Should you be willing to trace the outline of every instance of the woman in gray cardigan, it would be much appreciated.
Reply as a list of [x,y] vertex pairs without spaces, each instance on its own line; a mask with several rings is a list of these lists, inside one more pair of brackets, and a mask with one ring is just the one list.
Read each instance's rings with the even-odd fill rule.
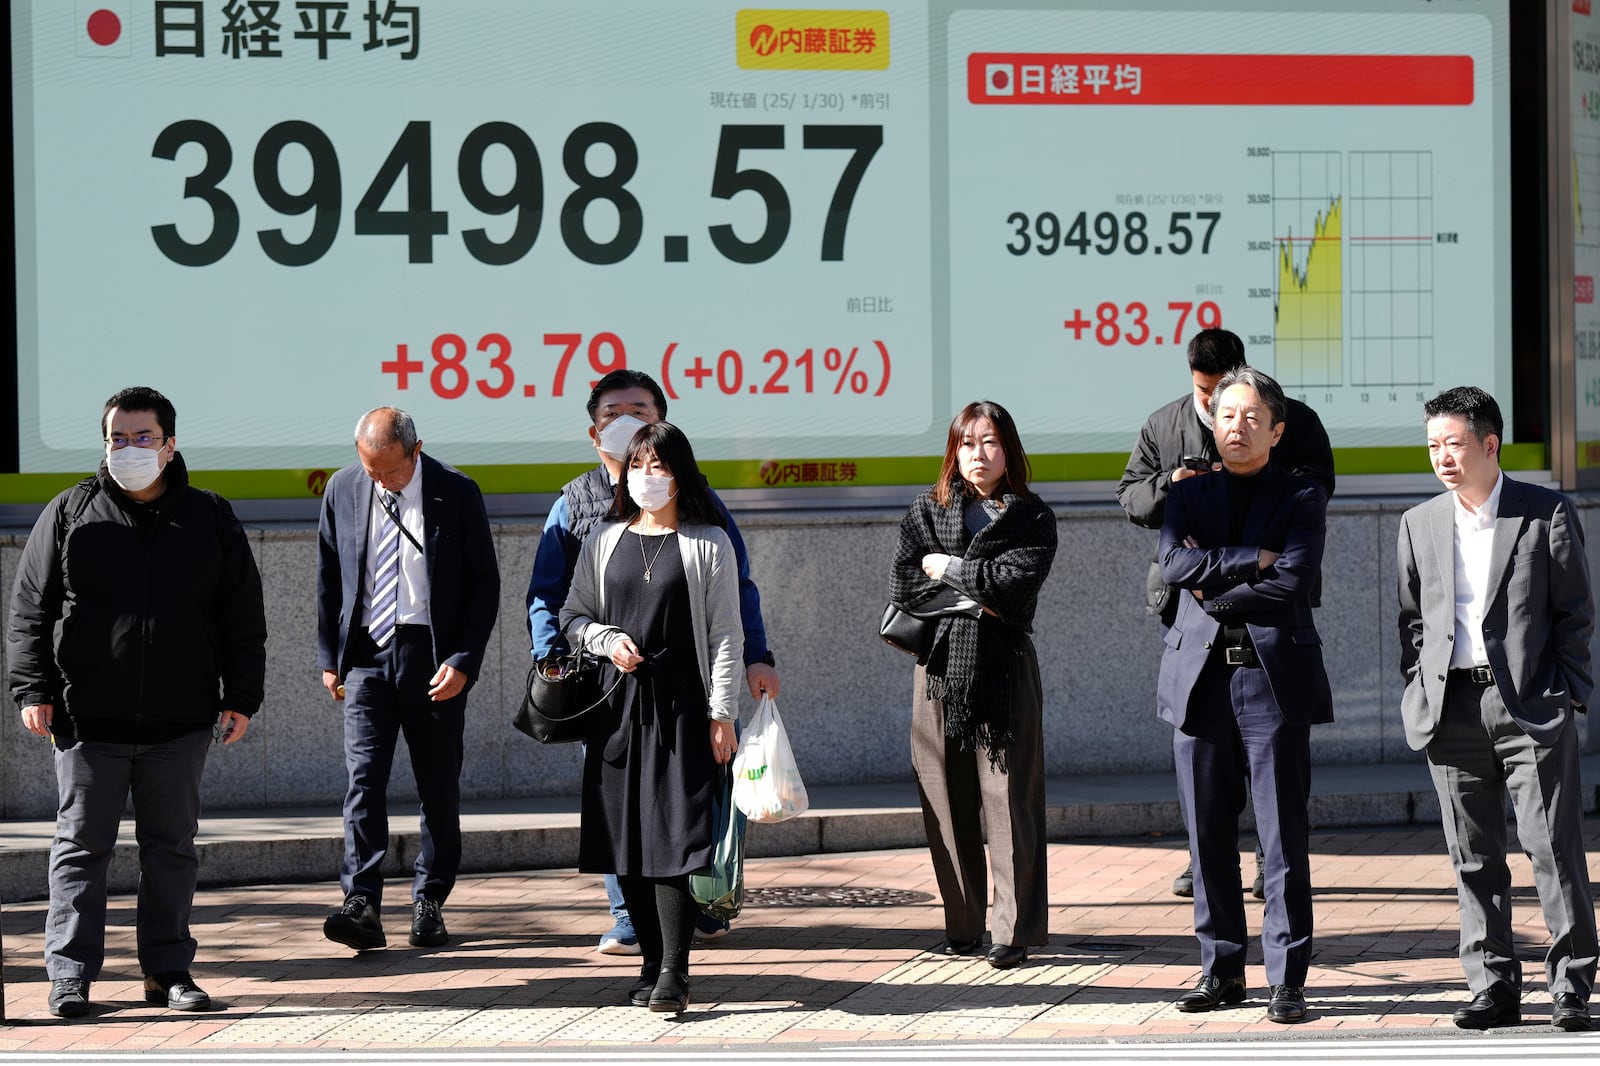
[[616,874],[638,936],[643,958],[639,979],[629,989],[630,1003],[663,1012],[680,1012],[688,1005],[688,957],[698,909],[688,887],[689,874],[709,864],[713,850],[712,799],[734,754],[743,644],[734,553],[685,435],[671,423],[659,422],[640,429],[629,446],[611,515],[582,548],[559,622],[569,642],[604,656],[622,676],[606,705],[590,715],[583,781],[579,868],[587,872]]

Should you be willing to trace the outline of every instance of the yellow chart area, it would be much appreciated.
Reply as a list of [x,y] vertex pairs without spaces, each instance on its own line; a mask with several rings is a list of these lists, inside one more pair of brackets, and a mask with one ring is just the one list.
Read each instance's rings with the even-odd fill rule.
[[1317,213],[1311,235],[1276,234],[1278,266],[1276,292],[1274,349],[1277,377],[1286,388],[1342,384],[1343,302],[1341,236],[1341,197],[1334,197],[1325,210]]

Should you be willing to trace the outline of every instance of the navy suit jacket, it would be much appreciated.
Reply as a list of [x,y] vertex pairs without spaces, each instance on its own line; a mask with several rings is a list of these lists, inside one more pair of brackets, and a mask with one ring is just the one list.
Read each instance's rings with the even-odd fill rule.
[[[1310,594],[1321,565],[1326,533],[1326,498],[1315,482],[1268,467],[1256,476],[1261,479],[1237,544],[1229,543],[1229,476],[1220,472],[1174,483],[1168,498],[1158,555],[1164,581],[1183,589],[1174,623],[1166,633],[1158,684],[1158,715],[1180,729],[1190,712],[1190,697],[1204,668],[1215,651],[1222,625],[1247,627],[1278,709],[1287,723],[1308,724],[1333,721],[1331,690],[1322,659],[1320,638],[1313,622]],[[1258,568],[1258,551],[1263,548],[1281,553],[1273,567]],[[1193,537],[1200,548],[1184,547],[1186,537]],[[1205,599],[1197,600],[1189,590],[1201,590]]]
[[[422,453],[419,466],[423,491],[424,555],[429,583],[429,610],[435,666],[447,664],[467,675],[470,684],[480,676],[484,653],[499,611],[499,575],[494,546],[483,499],[476,483],[459,471]],[[344,677],[348,670],[348,638],[360,619],[370,514],[375,486],[359,464],[335,472],[326,485],[320,519],[317,587],[319,667]]]

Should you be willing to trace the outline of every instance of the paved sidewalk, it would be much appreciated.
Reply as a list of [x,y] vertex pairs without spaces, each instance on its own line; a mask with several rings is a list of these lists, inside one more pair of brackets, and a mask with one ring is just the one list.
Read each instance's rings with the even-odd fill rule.
[[[108,967],[92,990],[99,1011],[89,1019],[66,1023],[47,1015],[41,953],[43,902],[6,904],[3,917],[8,1026],[0,1029],[0,1053],[241,1051],[496,1051],[701,1046],[803,1052],[848,1046],[895,1046],[1078,1041],[1268,1039],[1368,1035],[1457,1037],[1448,1015],[1466,996],[1456,953],[1458,907],[1438,828],[1319,831],[1312,840],[1318,940],[1309,986],[1312,1017],[1299,1027],[1264,1022],[1264,976],[1258,964],[1249,970],[1252,999],[1240,1007],[1203,1015],[1180,1014],[1170,1002],[1199,975],[1190,904],[1170,895],[1170,881],[1185,860],[1178,840],[1146,837],[1051,844],[1051,943],[1020,969],[999,973],[977,959],[948,960],[928,951],[942,941],[940,911],[926,851],[911,849],[752,859],[746,864],[750,899],[731,935],[695,950],[691,1010],[677,1020],[623,1004],[634,964],[592,950],[608,922],[598,877],[557,869],[463,879],[445,911],[453,942],[437,950],[406,947],[405,883],[390,882],[389,949],[357,957],[320,937],[322,917],[339,901],[336,883],[206,889],[198,896],[193,928],[201,946],[195,974],[219,1004],[213,1014],[183,1015],[143,1005],[133,942],[134,901],[120,896],[112,904]],[[1525,858],[1513,861],[1516,917],[1526,970],[1525,1037],[1551,1036],[1541,962],[1546,938]],[[1585,823],[1591,857],[1600,851],[1600,820]]]

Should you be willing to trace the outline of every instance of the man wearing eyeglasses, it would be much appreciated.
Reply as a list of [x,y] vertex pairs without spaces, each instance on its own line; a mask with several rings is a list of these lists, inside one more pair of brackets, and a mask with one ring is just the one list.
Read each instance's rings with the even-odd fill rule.
[[380,918],[383,887],[381,867],[389,845],[386,792],[399,735],[406,737],[421,806],[421,840],[414,866],[410,945],[442,946],[449,939],[441,910],[455,883],[461,857],[459,778],[462,765],[466,692],[481,673],[486,647],[499,611],[499,577],[492,535],[481,493],[470,477],[425,455],[411,415],[394,407],[379,407],[361,417],[354,436],[359,462],[338,471],[327,483],[321,512],[317,595],[319,664],[325,689],[344,708],[344,747],[349,781],[344,806],[345,846],[340,878],[345,903],[323,923],[325,937],[361,952],[387,944]]
[[197,945],[188,928],[198,869],[196,849],[201,776],[213,735],[225,745],[239,742],[263,700],[266,630],[261,582],[246,534],[224,498],[191,485],[176,443],[174,406],[154,388],[124,388],[105,403],[100,424],[107,452],[98,472],[57,496],[39,517],[21,555],[6,638],[10,685],[28,731],[52,741],[60,806],[49,866],[50,903],[45,932],[46,972],[52,983],[47,1007],[61,1018],[81,1017],[91,1011],[90,986],[100,973],[104,956],[107,873],[125,806],[131,793],[141,869],[135,934],[146,1002],[186,1011],[206,1010],[212,1004],[190,975]]

